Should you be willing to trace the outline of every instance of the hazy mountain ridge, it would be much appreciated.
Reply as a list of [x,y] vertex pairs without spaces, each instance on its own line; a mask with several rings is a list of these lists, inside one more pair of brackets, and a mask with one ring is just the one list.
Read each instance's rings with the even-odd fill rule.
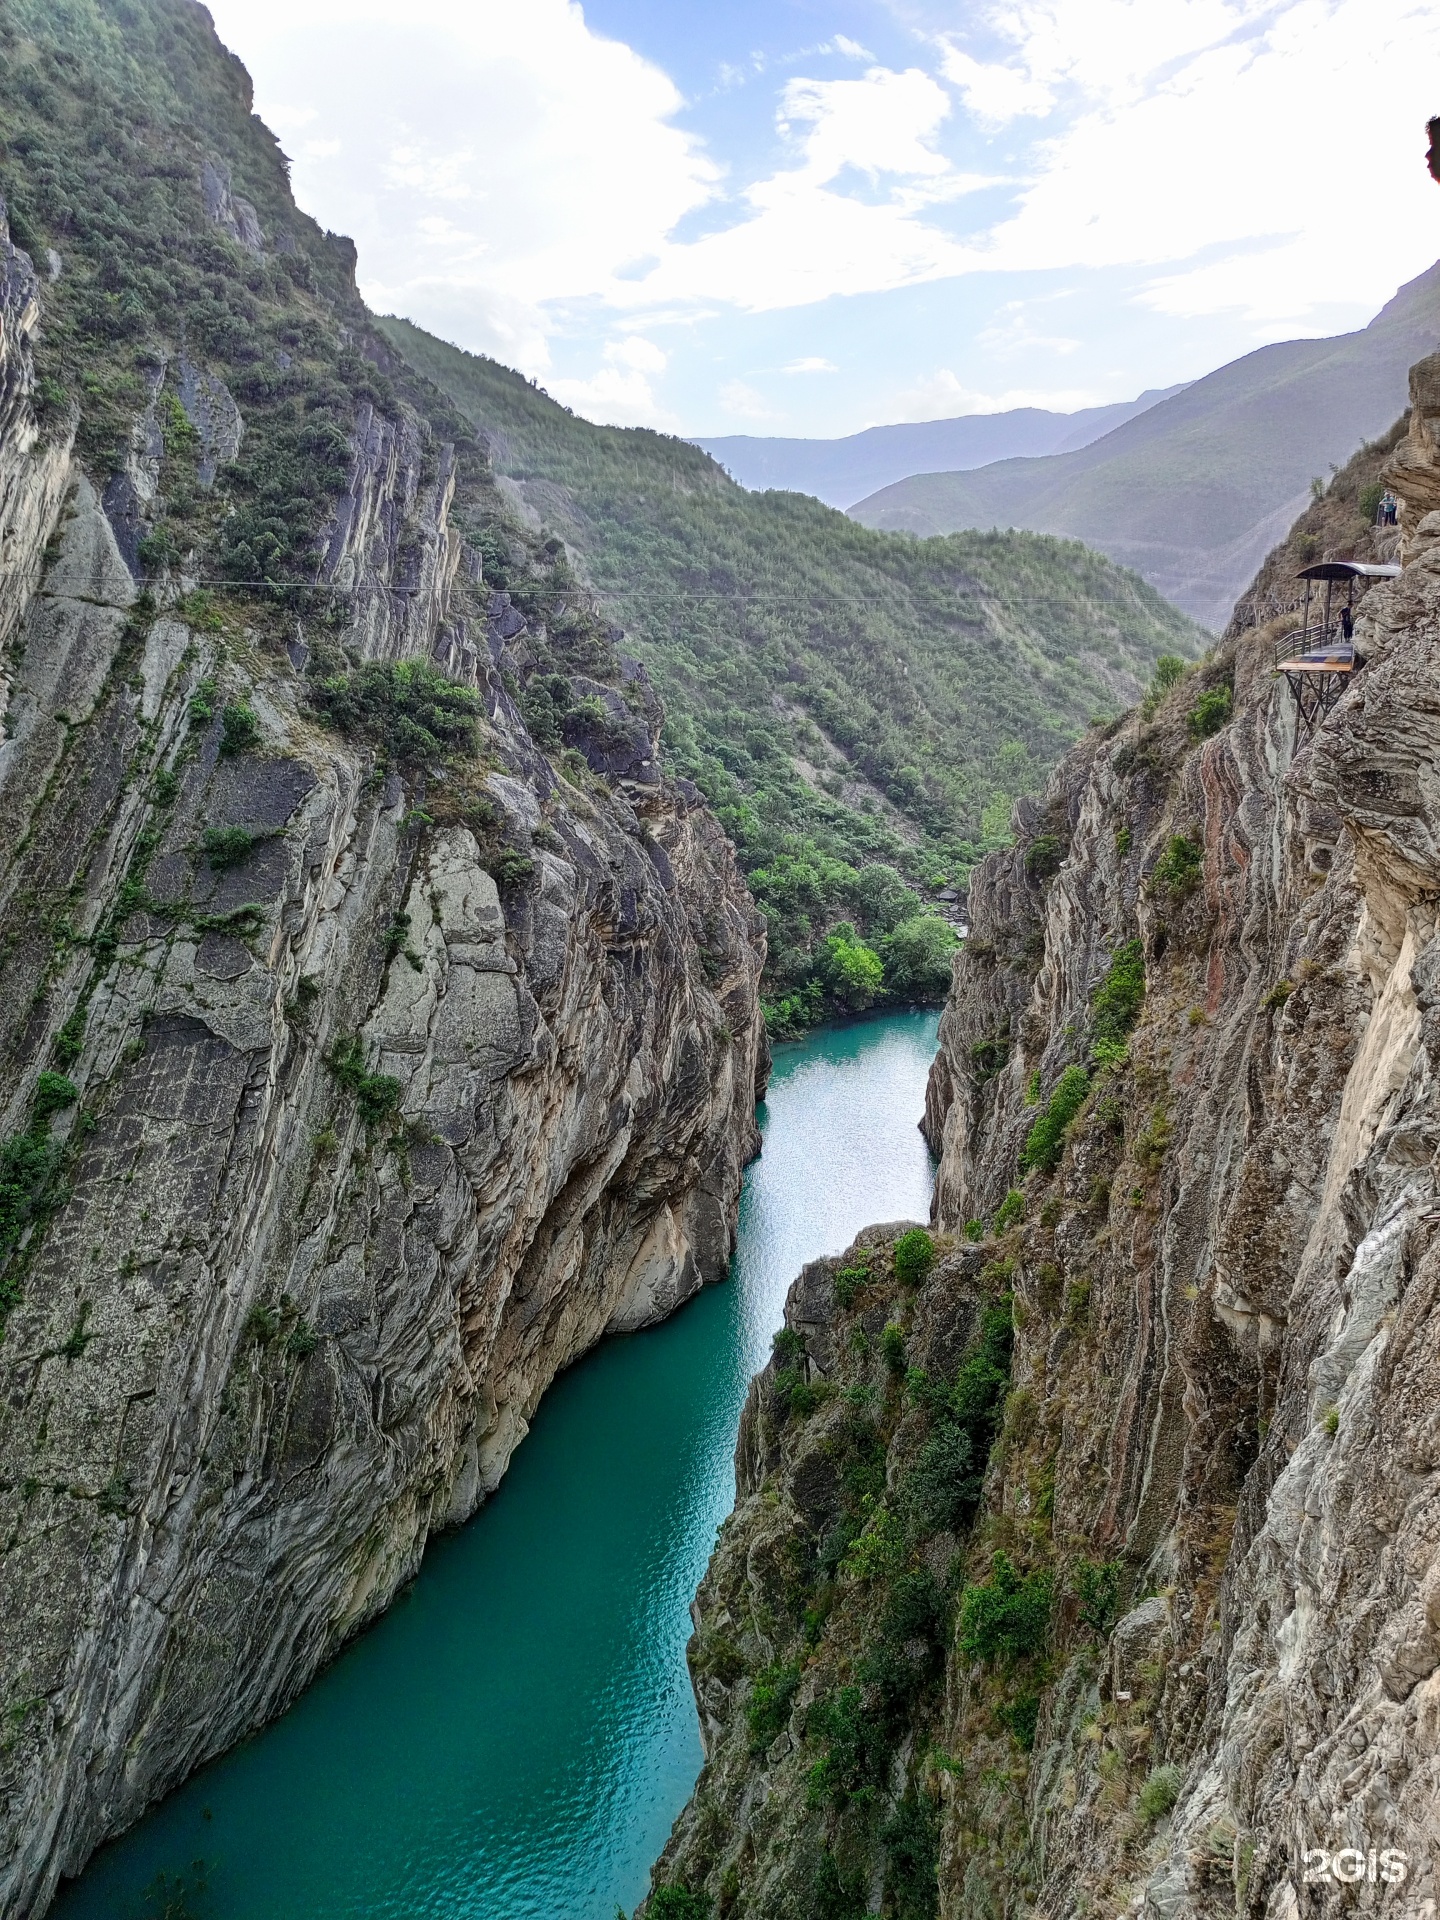
[[1440,343],[1440,268],[1439,263],[1400,289],[1366,328],[1330,339],[1269,345],[1212,373],[1080,450],[1036,460],[1009,460],[971,472],[915,475],[856,504],[851,514],[864,524],[928,536],[965,527],[1024,527],[1076,537],[1139,572],[1170,600],[1216,632],[1225,626],[1237,596],[1308,499],[1311,480],[1346,462],[1360,444],[1387,431],[1404,408],[1408,366]]
[[1036,457],[1081,448],[1183,388],[1176,386],[1144,392],[1135,400],[1064,412],[1029,407],[915,423],[884,424],[834,439],[797,438],[738,435],[694,438],[694,442],[717,459],[740,484],[751,490],[780,489],[809,493],[830,505],[845,509],[877,490],[918,473],[969,469],[1013,457]]

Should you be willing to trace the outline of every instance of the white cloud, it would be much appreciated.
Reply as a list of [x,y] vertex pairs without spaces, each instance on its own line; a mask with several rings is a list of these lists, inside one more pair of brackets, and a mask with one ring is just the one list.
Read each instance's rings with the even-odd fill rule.
[[788,83],[782,99],[780,123],[784,131],[797,121],[810,129],[803,137],[803,158],[798,177],[821,184],[831,181],[847,166],[873,175],[925,176],[950,173],[949,162],[930,144],[952,107],[946,91],[931,77],[917,68],[896,72],[876,66],[858,80],[821,81],[799,78]]
[[734,416],[761,422],[773,421],[781,417],[757,390],[738,380],[731,380],[721,388],[718,397],[724,411]]
[[839,368],[834,362],[819,356],[806,356],[797,359],[781,367],[780,372],[789,375],[798,375],[839,372]]
[[310,139],[294,153],[296,195],[328,225],[353,235],[360,251],[362,288],[375,305],[403,310],[468,346],[499,353],[537,374],[548,371],[552,304],[607,293],[622,273],[659,256],[677,222],[715,194],[720,175],[695,138],[672,123],[683,102],[671,79],[629,47],[592,32],[572,0],[408,0],[401,18],[391,0],[211,0],[217,28],[256,76],[260,108],[281,130],[320,134],[340,143],[323,150]]
[[[734,54],[732,80],[774,87],[782,158],[755,146],[715,156],[680,119],[686,104],[670,77],[630,47],[591,30],[578,0],[409,0],[401,18],[392,0],[210,0],[219,29],[255,72],[259,107],[292,147],[297,195],[327,225],[354,235],[369,299],[539,376],[569,403],[607,420],[671,425],[662,394],[678,382],[655,335],[716,314],[771,312],[981,273],[1125,272],[1143,314],[1248,327],[1257,340],[1333,324],[1337,301],[1358,317],[1425,264],[1435,198],[1418,157],[1440,52],[1440,8],[1431,0],[979,0],[962,17],[987,36],[949,31],[925,43],[908,69],[888,68],[843,35],[805,53],[864,66],[764,79],[765,57]],[[1041,391],[1048,362],[1077,351],[1075,334],[1004,312],[975,338],[976,353],[1016,364],[992,379],[959,362],[916,385],[906,404],[919,416],[1023,404],[1084,405],[1097,395]],[[555,341],[593,341],[588,375],[556,376]],[[732,381],[724,405],[741,418],[775,418],[759,392]],[[783,370],[808,371],[829,339],[808,330],[775,354],[807,350]],[[1006,185],[1004,211],[984,201],[966,224],[965,196]]]
[[975,414],[989,414],[1028,406],[1066,413],[1101,403],[1108,397],[1087,389],[1052,389],[1016,388],[996,393],[977,390],[961,380],[950,368],[940,368],[923,380],[900,392],[895,398],[895,411],[886,418],[916,422]]
[[[1078,113],[1064,133],[1039,144],[1036,174],[1013,217],[996,226],[968,263],[1020,273],[1061,267],[1170,266],[1145,298],[1157,310],[1186,317],[1239,310],[1263,331],[1338,300],[1373,306],[1417,267],[1413,235],[1434,209],[1415,151],[1440,56],[1440,14],[1430,0],[1291,0],[1047,0],[1007,16],[1021,72],[1037,85],[1072,88]],[[1344,234],[1342,265],[1335,236]]]
[[1004,126],[1016,118],[1046,115],[1055,104],[1055,95],[1048,85],[1021,70],[1005,65],[982,64],[952,44],[947,44],[942,55],[942,72],[960,89],[965,105],[977,119],[989,126]]
[[609,341],[604,348],[604,364],[591,378],[551,377],[546,383],[553,396],[594,421],[617,426],[645,425],[679,430],[679,420],[665,409],[651,385],[652,377],[665,373],[670,357],[650,339],[631,333]]
[[[991,183],[987,177],[957,173],[934,142],[952,107],[945,89],[918,68],[899,72],[875,66],[858,80],[792,80],[783,91],[779,127],[792,140],[796,163],[754,183],[743,194],[749,216],[687,245],[672,245],[630,295],[634,301],[724,299],[753,312],[798,306],[841,294],[886,290],[962,270],[967,254],[949,235],[920,216],[930,207]],[[867,175],[873,190],[866,198],[845,190],[841,179],[851,171]]]

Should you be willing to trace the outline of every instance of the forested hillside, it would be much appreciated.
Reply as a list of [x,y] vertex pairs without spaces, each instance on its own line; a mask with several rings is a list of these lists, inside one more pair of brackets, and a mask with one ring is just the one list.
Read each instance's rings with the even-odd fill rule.
[[[250,81],[190,0],[5,0],[0,6],[0,183],[14,236],[44,276],[37,390],[43,429],[59,442],[73,430],[131,566],[162,607],[179,598],[229,633],[308,649],[311,677],[353,670],[346,634],[414,621],[446,564],[424,527],[427,491],[455,482],[454,522],[483,562],[483,578],[457,582],[457,615],[474,619],[503,591],[547,636],[514,688],[535,737],[558,758],[595,716],[575,677],[614,683],[620,638],[649,664],[669,709],[664,751],[719,810],[770,923],[772,1021],[786,1031],[830,1008],[943,992],[952,937],[922,905],[1006,833],[1012,797],[1033,787],[1089,721],[1132,700],[1161,652],[1193,653],[1199,633],[1142,582],[1076,544],[1022,535],[971,535],[927,543],[872,533],[808,498],[745,494],[698,448],[664,436],[591,427],[494,362],[463,355],[400,322],[375,323],[354,290],[354,247],[295,211],[279,146],[251,110]],[[410,507],[410,587],[380,589],[334,571],[338,501],[368,435],[383,434],[399,399],[413,409],[421,487]],[[571,563],[603,597],[598,619]]]
[[[924,889],[961,876],[982,850],[1004,840],[1012,798],[1031,788],[1093,717],[1112,714],[1135,697],[1162,652],[1194,653],[1203,636],[1139,579],[1075,543],[1021,534],[972,534],[925,542],[874,534],[804,495],[745,493],[695,446],[654,432],[593,427],[496,362],[462,353],[403,322],[380,325],[406,361],[436,382],[483,435],[493,464],[542,528],[569,544],[655,678],[669,709],[665,743],[676,767],[699,784],[734,837],[772,930],[771,991],[790,1000],[793,1019],[826,988],[843,1001],[864,1004],[866,961],[857,953],[812,957],[818,931],[843,913],[876,939],[915,912],[896,875]],[[888,871],[856,877],[868,862]]]

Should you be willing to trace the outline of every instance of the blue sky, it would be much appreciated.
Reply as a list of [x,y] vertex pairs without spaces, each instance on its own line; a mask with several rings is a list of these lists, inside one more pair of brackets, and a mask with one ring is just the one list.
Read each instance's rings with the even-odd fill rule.
[[361,286],[370,302],[518,367],[589,418],[686,432],[838,435],[875,423],[1035,404],[1070,409],[1193,377],[1266,341],[1355,327],[1440,253],[1440,195],[1423,170],[1424,119],[1440,105],[1440,8],[1424,0],[1016,0],[1000,5],[899,0],[325,0],[210,0],[218,29],[255,75],[258,109],[283,138],[301,205],[358,242]]

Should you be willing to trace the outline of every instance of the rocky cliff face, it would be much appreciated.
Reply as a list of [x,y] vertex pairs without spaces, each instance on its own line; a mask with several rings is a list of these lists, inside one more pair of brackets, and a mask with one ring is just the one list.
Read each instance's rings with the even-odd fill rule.
[[[458,456],[409,400],[358,406],[310,591],[197,591],[198,554],[159,566],[124,545],[135,499],[153,527],[159,498],[113,488],[72,454],[73,425],[38,425],[30,350],[40,297],[26,256],[0,247],[0,647],[12,692],[0,766],[0,1040],[7,1062],[0,1160],[0,1520],[6,1600],[0,1636],[0,1913],[38,1916],[62,1875],[203,1760],[284,1707],[334,1651],[415,1573],[431,1530],[469,1517],[496,1485],[550,1381],[604,1334],[648,1325],[726,1269],[763,1048],[757,993],[764,934],[724,838],[695,795],[658,775],[659,704],[550,552],[532,564],[522,534],[491,526],[513,592],[497,586],[453,519]],[[582,699],[547,757],[521,720],[522,691],[538,671],[578,659]],[[217,375],[164,401],[165,360],[145,402],[170,468],[190,393],[196,440],[226,424]],[[148,457],[143,413],[126,459]]]
[[[1358,631],[1366,667],[1313,739],[1299,740],[1289,692],[1271,673],[1273,630],[1246,632],[1120,727],[1086,738],[1017,821],[1017,847],[978,868],[926,1114],[940,1163],[935,1196],[936,1266],[908,1295],[884,1246],[857,1283],[808,1269],[786,1315],[805,1338],[797,1366],[820,1400],[786,1401],[783,1445],[762,1452],[742,1435],[739,1506],[702,1592],[692,1658],[713,1756],[656,1877],[660,1886],[711,1897],[719,1914],[1147,1914],[1159,1919],[1428,1910],[1437,1895],[1436,1753],[1440,1688],[1440,1461],[1435,1441],[1440,926],[1439,547],[1409,500],[1429,501],[1427,370],[1407,461],[1407,570],[1366,600]],[[770,1650],[783,1584],[762,1578],[778,1532],[798,1531],[835,1413],[824,1383],[834,1375],[871,1429],[872,1475],[860,1546],[806,1571],[809,1597]],[[1014,1332],[1003,1404],[975,1518],[923,1507],[923,1461],[974,1471],[953,1444],[969,1363],[935,1349],[930,1326],[1005,1306]],[[846,1293],[920,1377],[855,1396]],[[767,1835],[783,1827],[808,1863],[785,1888],[767,1869]],[[906,1642],[892,1621],[925,1576],[942,1594]],[[887,1634],[917,1669],[905,1686],[873,1656]],[[872,1754],[842,1737],[847,1685],[856,1727],[882,1730]],[[789,1692],[772,1712],[780,1658]]]

